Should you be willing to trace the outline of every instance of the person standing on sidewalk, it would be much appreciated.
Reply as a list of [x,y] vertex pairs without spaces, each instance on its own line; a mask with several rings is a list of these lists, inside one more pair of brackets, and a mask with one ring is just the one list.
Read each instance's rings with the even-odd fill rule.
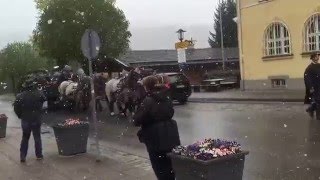
[[14,110],[18,117],[21,121],[22,130],[23,134],[21,143],[20,152],[20,159],[21,163],[25,163],[28,150],[29,139],[32,133],[34,138],[35,144],[35,153],[38,160],[42,160],[43,158],[42,150],[41,133],[41,117],[43,110],[42,111],[43,104],[46,100],[45,96],[41,91],[37,89],[36,85],[33,79],[28,79],[25,83],[25,90],[20,94],[18,94],[14,103]]
[[305,104],[310,104],[306,111],[307,111],[309,115],[313,118],[314,116],[314,112],[317,111],[316,116],[317,116],[317,120],[320,120],[320,64],[318,63],[319,59],[319,55],[317,53],[313,53],[310,57],[311,61],[312,61],[310,65],[306,68],[304,75],[305,87],[306,89]]
[[171,159],[167,155],[167,153],[171,152],[174,147],[180,145],[180,142],[177,124],[172,118],[174,114],[173,104],[170,99],[167,95],[166,89],[163,84],[159,84],[157,77],[153,76],[149,76],[143,80],[143,84],[147,92],[147,96],[143,101],[140,107],[136,113],[133,118],[135,125],[142,127],[138,133],[139,140],[146,145],[146,146],[153,169],[158,179],[159,180],[175,180],[175,175],[173,171]]

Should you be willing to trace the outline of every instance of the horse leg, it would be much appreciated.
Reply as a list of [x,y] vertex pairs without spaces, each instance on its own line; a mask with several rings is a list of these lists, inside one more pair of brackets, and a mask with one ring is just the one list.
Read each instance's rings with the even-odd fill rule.
[[110,114],[112,116],[116,115],[115,114],[114,111],[114,107],[115,99],[113,94],[107,94],[106,97],[106,102],[109,108]]
[[124,108],[122,107],[122,103],[118,101],[116,103],[119,110],[120,114],[126,116],[126,109],[127,111],[126,104]]
[[115,101],[112,99],[108,102],[109,108],[109,109],[111,116],[115,115],[114,110],[114,105]]
[[129,111],[133,116],[134,114],[134,100],[131,98],[129,98],[129,100],[127,104],[127,107]]

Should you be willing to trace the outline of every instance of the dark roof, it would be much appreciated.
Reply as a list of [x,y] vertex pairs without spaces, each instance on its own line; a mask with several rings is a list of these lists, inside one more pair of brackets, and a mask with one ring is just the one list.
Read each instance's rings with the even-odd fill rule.
[[114,72],[121,72],[123,69],[127,71],[133,69],[130,66],[123,62],[119,60],[114,58],[110,58],[102,56],[103,57],[98,58],[97,60],[93,61],[93,70],[96,72],[103,72],[107,71]]
[[[177,62],[177,54],[176,50],[151,50],[149,51],[129,51],[119,59],[123,61],[131,64],[140,63],[160,63]],[[204,49],[187,49],[186,54],[187,61],[193,61],[214,60],[221,60],[222,58],[221,48],[206,48]],[[237,59],[238,61],[239,56],[239,52],[238,48],[226,48],[225,51],[225,57],[229,59]]]

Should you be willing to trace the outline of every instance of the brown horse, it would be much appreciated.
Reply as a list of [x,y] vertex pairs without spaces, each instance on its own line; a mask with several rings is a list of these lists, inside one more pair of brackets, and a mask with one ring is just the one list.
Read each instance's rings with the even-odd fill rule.
[[90,82],[91,78],[88,76],[84,76],[83,78],[79,79],[78,87],[77,88],[74,99],[75,101],[75,108],[77,111],[81,111],[86,110],[90,107],[90,103],[92,99],[91,94],[91,86]]
[[[110,111],[113,112],[113,108],[114,100],[115,100],[119,110],[121,114],[126,115],[127,110],[129,110],[129,112],[133,114],[135,111],[137,105],[140,104],[140,100],[144,98],[143,97],[145,93],[144,89],[141,84],[137,83],[142,77],[140,74],[132,70],[127,76],[117,81],[115,80],[109,82],[109,83],[116,82],[117,82],[118,89],[117,91],[112,93],[107,94],[108,99],[110,96],[111,102],[109,99],[109,103]],[[108,88],[110,89],[112,86],[109,87],[107,83],[106,90],[106,92],[112,92]]]

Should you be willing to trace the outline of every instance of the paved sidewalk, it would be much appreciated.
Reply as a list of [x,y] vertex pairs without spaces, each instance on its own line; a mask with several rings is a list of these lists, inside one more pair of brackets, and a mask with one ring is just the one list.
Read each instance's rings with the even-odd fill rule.
[[[116,150],[102,145],[102,162],[97,163],[94,151],[94,147],[89,140],[88,147],[88,153],[71,157],[65,157],[59,156],[55,140],[51,133],[45,133],[42,135],[45,159],[42,161],[35,160],[33,145],[33,139],[30,139],[29,152],[26,164],[21,164],[19,160],[19,146],[21,134],[20,127],[10,125],[7,129],[7,137],[3,139],[0,139],[0,169],[1,179],[20,180],[44,180],[83,180],[81,179],[94,180],[151,180],[156,179],[151,168],[149,160],[131,154],[120,152]],[[41,131],[47,132],[46,126]]]
[[303,102],[305,93],[304,91],[293,91],[285,90],[263,91],[252,91],[230,90],[226,90],[228,91],[214,92],[208,92],[192,93],[192,94],[189,100],[191,102],[205,102],[238,101],[258,101],[279,102]]

